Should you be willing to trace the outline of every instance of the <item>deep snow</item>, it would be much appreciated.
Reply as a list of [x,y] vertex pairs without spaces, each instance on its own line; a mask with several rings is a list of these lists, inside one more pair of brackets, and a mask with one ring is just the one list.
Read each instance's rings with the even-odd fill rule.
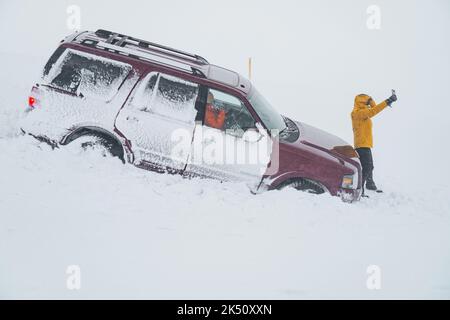
[[[209,28],[201,28],[204,22],[191,21],[197,7],[178,2],[185,9],[175,14],[178,24],[155,33],[141,31],[150,9],[158,13],[148,21],[148,31],[163,25],[167,8],[163,2],[135,14],[142,18],[123,20],[123,11],[112,8],[110,14],[102,16],[103,6],[81,1],[84,28],[102,27],[124,32],[204,54],[213,63],[230,63],[237,68],[246,55],[255,55],[255,85],[282,113],[351,140],[350,115],[354,95],[368,89],[379,102],[391,87],[398,89],[399,101],[374,119],[376,181],[386,192],[353,204],[347,204],[326,194],[318,196],[287,190],[251,195],[245,185],[193,179],[147,172],[102,156],[98,150],[82,151],[74,145],[55,150],[26,136],[20,136],[17,124],[23,112],[30,88],[60,37],[69,33],[65,28],[65,4],[27,2],[28,11],[21,11],[23,2],[0,3],[0,29],[15,25],[14,31],[5,34],[9,47],[0,46],[0,298],[273,298],[277,299],[320,298],[450,298],[450,172],[446,145],[449,135],[448,89],[450,80],[448,1],[430,2],[391,1],[383,4],[383,28],[377,33],[365,30],[365,3],[347,1],[343,3],[327,2],[328,11],[314,1],[288,1],[274,9],[271,2],[260,3],[255,10],[250,3],[219,4],[206,15]],[[69,265],[79,265],[81,269],[81,290],[68,290],[66,269]],[[381,267],[381,290],[369,290],[366,286],[370,264]],[[242,25],[210,24],[227,13],[238,20],[253,19],[246,32],[242,32]],[[41,14],[55,17],[35,27],[29,23]],[[194,39],[185,35],[201,29],[202,36]]]
[[[124,298],[335,298],[449,297],[449,204],[442,190],[437,193],[415,191],[394,179],[389,180],[390,187],[405,191],[394,192],[389,190],[357,204],[349,205],[327,195],[314,196],[289,190],[252,196],[244,185],[224,184],[206,180],[185,180],[180,177],[146,172],[92,152],[81,152],[70,147],[54,151],[28,137],[0,139],[3,152],[0,165],[7,170],[8,181],[1,184],[0,273],[1,297]],[[76,292],[65,289],[67,265],[80,265],[82,272],[82,289]],[[366,288],[366,268],[374,263],[382,268],[382,290],[374,292]]]

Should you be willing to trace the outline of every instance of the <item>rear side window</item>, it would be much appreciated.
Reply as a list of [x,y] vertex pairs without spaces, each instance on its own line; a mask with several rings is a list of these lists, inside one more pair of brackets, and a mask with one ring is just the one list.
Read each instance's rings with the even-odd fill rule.
[[160,74],[156,94],[155,92],[154,99],[151,103],[151,108],[153,112],[187,122],[195,118],[195,114],[196,112],[194,107],[198,92],[198,85],[191,82],[186,81],[179,78],[163,74]]
[[129,73],[132,68],[130,65],[116,61],[104,58],[87,53],[70,49],[66,49],[54,64],[51,60],[55,57],[51,57],[44,70],[44,81],[51,86],[78,95],[98,98],[104,100],[110,100],[114,95]]
[[52,68],[62,54],[66,49],[67,48],[62,47],[58,47],[54,53],[52,55],[46,64],[43,71],[43,77],[45,78],[48,74]]
[[152,72],[143,80],[133,99],[132,107],[137,108],[138,110],[147,112],[189,123],[194,119],[196,114],[195,103],[198,95],[199,89],[198,85],[180,78],[157,72]]

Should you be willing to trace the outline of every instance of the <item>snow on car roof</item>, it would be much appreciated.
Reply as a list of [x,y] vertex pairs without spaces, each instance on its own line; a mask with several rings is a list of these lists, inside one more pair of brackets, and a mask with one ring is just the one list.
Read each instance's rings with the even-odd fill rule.
[[[134,55],[151,60],[153,62],[160,63],[174,67],[188,72],[190,68],[194,68],[204,74],[207,79],[219,82],[226,85],[231,86],[246,93],[250,92],[251,86],[250,81],[233,71],[216,65],[210,64],[202,57],[162,46],[161,47],[168,50],[156,50],[139,47],[139,41],[151,47],[160,45],[122,35],[114,34],[117,36],[121,36],[124,40],[137,42],[138,46],[134,45],[130,47],[123,45],[119,46],[116,44],[105,42],[105,38],[100,37],[95,32],[84,31],[67,37],[64,41],[69,42],[75,41],[81,44],[87,44],[86,40],[96,40],[95,46],[102,49],[117,50],[128,55]],[[184,55],[190,57],[191,61],[181,57]],[[195,57],[194,61],[191,57]],[[174,50],[174,53],[169,52]]]
[[227,85],[232,86],[238,89],[247,93],[250,91],[251,86],[250,81],[246,79],[236,72],[222,67],[210,64],[208,67],[206,75],[208,79],[226,84]]

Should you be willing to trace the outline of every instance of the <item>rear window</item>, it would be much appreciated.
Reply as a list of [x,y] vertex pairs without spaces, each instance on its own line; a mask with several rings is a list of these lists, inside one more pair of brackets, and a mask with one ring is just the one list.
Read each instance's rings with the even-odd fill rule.
[[104,100],[110,100],[114,95],[129,73],[132,68],[130,65],[120,62],[104,58],[87,53],[70,49],[66,49],[56,61],[54,56],[57,52],[51,57],[44,69],[44,82],[51,86],[74,94],[98,98]]

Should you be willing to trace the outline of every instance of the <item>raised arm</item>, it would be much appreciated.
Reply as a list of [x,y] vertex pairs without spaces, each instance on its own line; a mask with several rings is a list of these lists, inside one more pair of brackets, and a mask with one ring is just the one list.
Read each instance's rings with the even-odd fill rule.
[[376,115],[384,109],[388,105],[386,101],[386,100],[377,105],[376,104],[372,98],[370,102],[371,108],[366,108],[357,110],[352,113],[352,116],[357,119],[365,119],[374,117]]

